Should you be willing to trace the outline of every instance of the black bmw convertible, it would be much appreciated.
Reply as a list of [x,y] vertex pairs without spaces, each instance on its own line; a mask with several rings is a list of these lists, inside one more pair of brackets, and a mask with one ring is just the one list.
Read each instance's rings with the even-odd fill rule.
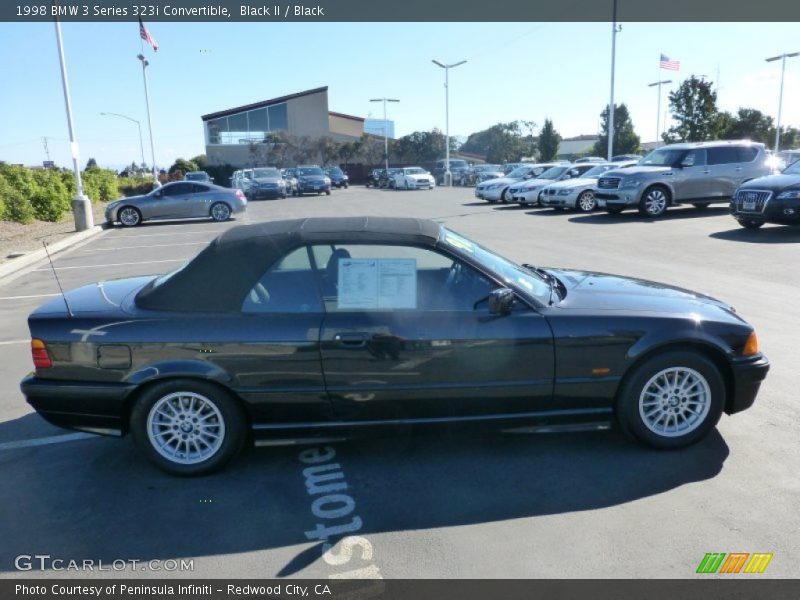
[[698,441],[714,427],[723,412],[733,414],[751,406],[769,367],[752,328],[727,304],[701,294],[656,283],[604,274],[516,264],[435,222],[413,219],[363,217],[300,219],[234,227],[222,234],[185,266],[167,275],[106,281],[70,291],[38,308],[29,318],[34,372],[20,384],[28,401],[46,420],[60,426],[107,435],[131,434],[146,456],[162,469],[180,475],[205,474],[226,465],[249,440],[261,445],[329,440],[400,426],[484,425],[507,429],[523,427],[584,429],[616,423],[639,441],[658,448],[678,448]]

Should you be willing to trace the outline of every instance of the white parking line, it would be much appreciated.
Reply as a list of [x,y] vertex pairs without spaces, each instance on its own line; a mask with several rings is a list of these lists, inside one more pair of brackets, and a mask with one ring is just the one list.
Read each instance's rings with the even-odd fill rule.
[[28,295],[1,297],[0,296],[0,300],[8,300],[29,299],[47,297],[51,297],[61,295],[58,293],[52,293],[48,294]]
[[142,237],[157,237],[183,235],[196,235],[212,233],[218,232],[221,230],[207,230],[205,231],[174,232],[168,233],[142,234],[134,234],[124,235],[120,234],[117,238],[129,238],[134,239]]
[[[59,266],[54,267],[59,270],[93,268],[112,267],[119,266],[138,265],[162,263],[175,262],[185,262],[189,257],[185,258],[177,259],[170,259],[154,261],[129,262],[121,263],[93,264],[95,265],[67,266],[65,267]],[[52,271],[49,266],[46,268],[35,269],[32,271]]]
[[164,247],[200,245],[205,245],[210,242],[201,241],[199,242],[192,242],[169,244],[151,244],[127,246],[109,247],[99,247],[82,251],[82,253],[91,253],[109,251],[113,251],[131,249],[153,248]]
[[55,444],[99,437],[88,433],[77,432],[77,433],[25,440],[16,441],[10,442],[0,443],[0,451]]
[[0,345],[24,344],[29,344],[31,340],[29,339],[25,339],[21,340],[18,340],[0,341]]

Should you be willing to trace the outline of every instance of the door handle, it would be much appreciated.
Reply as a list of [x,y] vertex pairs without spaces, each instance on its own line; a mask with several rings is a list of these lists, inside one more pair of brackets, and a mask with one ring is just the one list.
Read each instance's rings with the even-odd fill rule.
[[710,170],[704,170],[703,173],[705,174],[709,174],[710,172]]
[[735,171],[738,172],[742,171],[742,168],[741,167],[737,167],[736,166]]
[[338,333],[334,335],[334,341],[340,345],[350,347],[361,347],[365,346],[369,336],[367,333],[359,332],[353,332],[351,333]]

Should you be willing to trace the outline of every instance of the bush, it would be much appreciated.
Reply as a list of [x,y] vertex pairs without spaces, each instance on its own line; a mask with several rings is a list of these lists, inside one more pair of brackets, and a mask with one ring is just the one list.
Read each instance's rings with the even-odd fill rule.
[[37,187],[29,198],[37,219],[54,222],[60,220],[63,214],[70,209],[70,194],[63,182],[59,172],[50,170],[35,170],[32,175]]
[[85,170],[82,174],[83,185],[85,194],[89,197],[92,202],[100,201],[105,202],[113,200],[119,197],[119,191],[117,187],[117,180],[115,172],[110,170],[93,167]]
[[128,197],[138,195],[143,195],[149,193],[153,188],[152,178],[148,176],[144,177],[120,177],[117,181],[117,186],[121,196]]
[[5,178],[4,173],[0,170],[0,219],[18,222],[25,224],[32,222],[34,218],[34,211],[28,198],[18,190]]

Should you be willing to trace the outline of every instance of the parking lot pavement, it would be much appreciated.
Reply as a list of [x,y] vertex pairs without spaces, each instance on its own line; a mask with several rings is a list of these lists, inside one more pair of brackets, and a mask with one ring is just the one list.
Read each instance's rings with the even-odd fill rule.
[[[338,443],[325,451],[354,504],[352,513],[335,524],[344,535],[356,536],[357,549],[335,546],[325,557],[319,535],[319,508],[308,491],[302,447],[253,449],[223,473],[202,479],[174,479],[153,469],[136,453],[130,440],[77,437],[46,424],[26,406],[17,385],[30,367],[26,318],[30,311],[58,291],[47,264],[0,285],[0,514],[14,517],[0,520],[0,576],[54,576],[53,571],[15,571],[15,557],[30,554],[93,561],[192,559],[194,570],[168,574],[200,577],[333,577],[350,572],[397,577],[691,577],[706,552],[773,552],[765,576],[796,577],[800,556],[798,498],[800,491],[800,422],[795,405],[796,338],[800,324],[793,311],[800,298],[800,272],[795,267],[800,230],[769,226],[755,232],[740,229],[724,208],[674,210],[658,221],[644,221],[635,213],[586,215],[477,202],[468,188],[397,192],[352,187],[327,196],[251,202],[242,223],[303,216],[391,215],[435,218],[515,260],[637,276],[692,289],[723,299],[754,325],[773,367],[753,408],[733,417],[723,416],[717,431],[695,447],[673,452],[651,451],[612,431],[576,434],[467,434],[455,431]],[[54,259],[65,289],[103,279],[169,271],[177,267],[235,221],[221,224],[195,221],[110,230]],[[166,573],[138,568],[95,575],[158,577]],[[56,575],[85,576],[92,573],[65,571]],[[349,552],[353,557],[345,566],[340,559]]]

